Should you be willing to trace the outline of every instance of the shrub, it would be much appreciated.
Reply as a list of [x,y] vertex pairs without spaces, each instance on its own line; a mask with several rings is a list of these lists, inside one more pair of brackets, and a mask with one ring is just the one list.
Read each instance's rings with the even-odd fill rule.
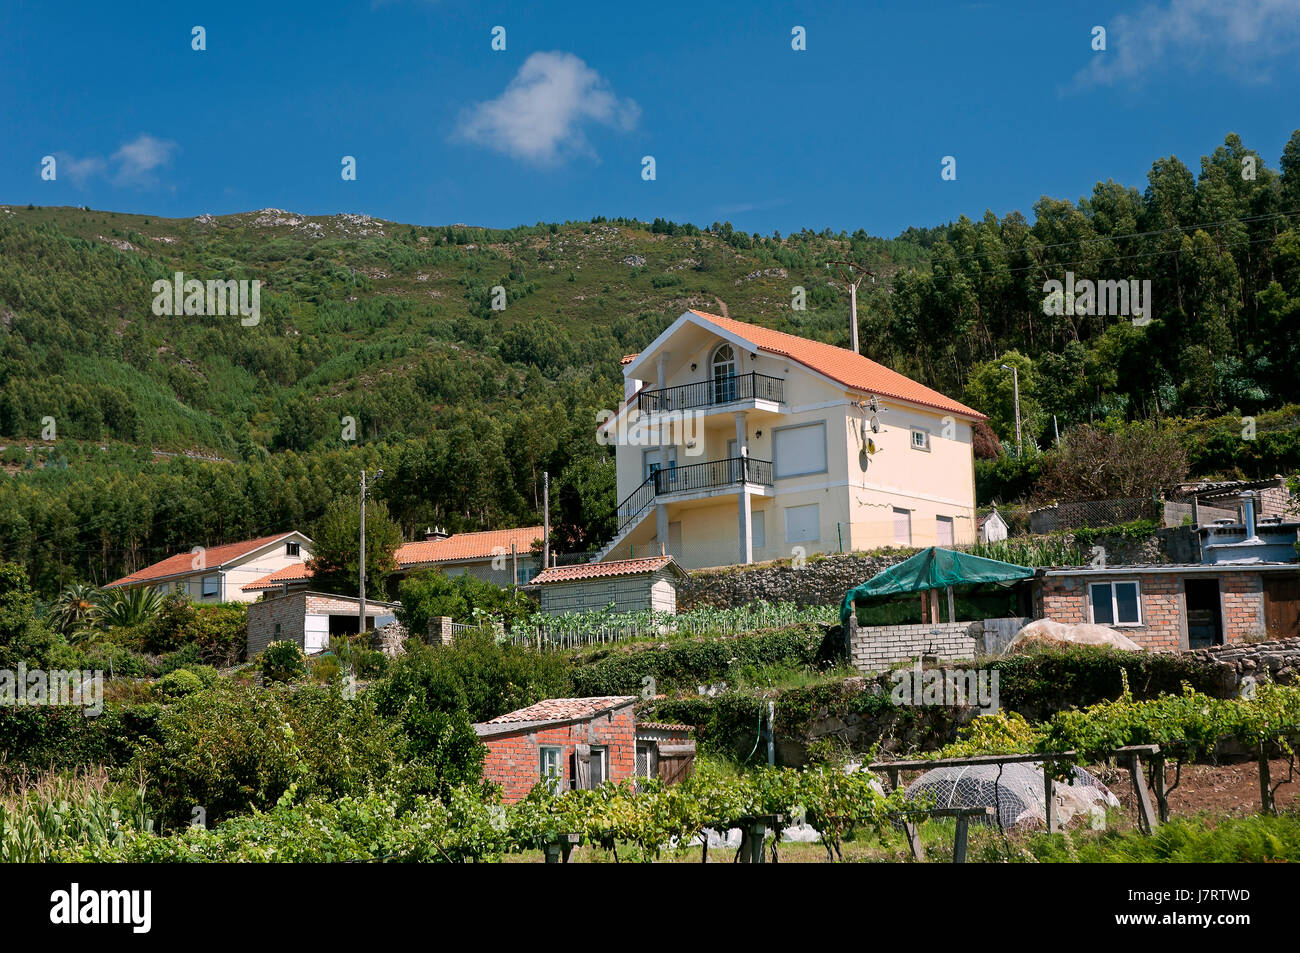
[[165,675],[156,683],[155,688],[158,694],[163,698],[172,699],[184,697],[194,692],[201,691],[204,687],[203,683],[197,675],[185,669],[178,669]]
[[407,654],[393,662],[386,677],[375,686],[382,707],[392,711],[400,710],[405,699],[414,693],[425,696],[433,707],[448,712],[462,707],[472,721],[483,721],[550,697],[561,697],[572,693],[568,661],[557,653],[540,653],[515,645],[498,645],[490,633],[478,630],[464,632],[452,646],[431,646],[409,640]]
[[168,823],[188,823],[193,807],[202,807],[210,821],[251,809],[268,810],[291,788],[302,797],[317,795],[332,797],[363,790],[370,784],[386,777],[393,767],[400,745],[393,725],[381,719],[365,696],[349,702],[335,690],[312,686],[291,691],[262,689],[219,683],[212,688],[187,695],[159,714],[156,735],[139,749],[132,765],[147,777],[150,800]]
[[305,658],[302,650],[295,642],[285,641],[271,642],[260,656],[260,671],[268,681],[288,681],[305,673],[306,669]]
[[642,647],[601,651],[578,660],[572,674],[574,694],[581,696],[638,694],[642,691],[644,678],[653,678],[658,689],[677,688],[693,689],[698,685],[735,677],[744,667],[791,666],[828,667],[842,651],[821,627],[807,626],[750,636],[685,642],[661,648]]

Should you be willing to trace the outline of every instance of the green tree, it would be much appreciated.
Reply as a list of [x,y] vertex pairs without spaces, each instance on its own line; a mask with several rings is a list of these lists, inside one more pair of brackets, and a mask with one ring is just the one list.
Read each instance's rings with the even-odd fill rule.
[[[313,584],[326,591],[349,595],[358,595],[360,572],[360,514],[358,501],[341,497],[330,505],[313,530],[313,553],[309,566],[313,574]],[[378,599],[386,598],[388,578],[397,570],[395,554],[403,539],[400,527],[392,520],[384,501],[368,500],[366,506],[366,585],[368,595]]]

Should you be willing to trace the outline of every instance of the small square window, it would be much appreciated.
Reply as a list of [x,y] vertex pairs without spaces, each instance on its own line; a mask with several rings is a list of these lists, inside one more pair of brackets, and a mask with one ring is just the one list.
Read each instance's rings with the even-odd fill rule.
[[300,555],[300,544],[297,542],[287,542],[285,545],[285,555],[291,557],[296,557]]
[[928,451],[930,448],[930,436],[927,430],[919,428],[913,428],[911,431],[911,445],[913,449]]
[[1141,625],[1140,589],[1136,581],[1093,583],[1089,585],[1089,597],[1092,623],[1104,625]]
[[539,750],[539,756],[540,760],[539,769],[540,778],[547,783],[548,787],[552,793],[559,793],[563,788],[562,749],[557,746],[542,746]]

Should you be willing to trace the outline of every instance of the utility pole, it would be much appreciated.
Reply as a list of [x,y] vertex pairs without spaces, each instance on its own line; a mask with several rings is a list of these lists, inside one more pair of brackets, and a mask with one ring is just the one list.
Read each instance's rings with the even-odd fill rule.
[[383,469],[376,472],[372,480],[368,483],[365,469],[361,471],[360,486],[359,577],[359,634],[364,634],[366,630],[366,589],[365,585],[366,531],[365,509],[368,492],[383,476]]
[[544,521],[543,554],[542,566],[543,570],[550,566],[550,529],[549,506],[549,472],[544,470],[543,479],[543,499]]
[[1017,458],[1022,457],[1022,434],[1020,406],[1018,382],[1018,369],[1014,366],[1003,363],[1000,369],[1007,370],[1011,370],[1013,374],[1014,401],[1017,447]]
[[[845,260],[833,260],[827,263],[836,265],[841,277],[849,291],[851,310],[850,330],[851,334],[851,348],[855,353],[859,353],[859,338],[857,314],[857,292],[860,284],[864,278],[870,276],[874,285],[876,276],[869,270],[857,263]],[[855,269],[858,273],[856,277],[852,276]]]

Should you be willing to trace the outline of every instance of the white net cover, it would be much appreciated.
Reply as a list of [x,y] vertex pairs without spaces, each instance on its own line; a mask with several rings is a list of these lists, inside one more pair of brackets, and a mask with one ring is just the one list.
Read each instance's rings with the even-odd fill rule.
[[[989,806],[995,809],[999,825],[1005,828],[1044,826],[1044,778],[1041,763],[1015,763],[935,768],[923,774],[906,788],[908,799],[926,798],[933,807],[950,808]],[[1054,824],[1067,824],[1075,817],[1095,818],[1104,815],[1105,807],[1119,807],[1119,801],[1104,784],[1075,765],[1071,782],[1054,782]]]

